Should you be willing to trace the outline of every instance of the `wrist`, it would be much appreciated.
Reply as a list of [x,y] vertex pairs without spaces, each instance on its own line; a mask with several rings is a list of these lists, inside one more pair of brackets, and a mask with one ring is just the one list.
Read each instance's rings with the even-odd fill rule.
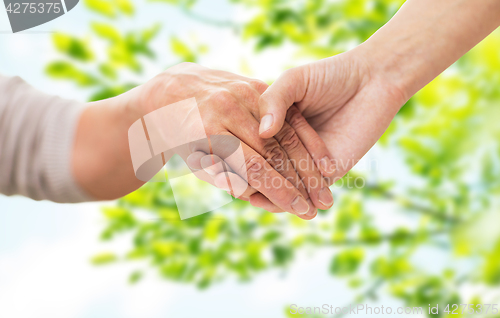
[[391,102],[380,106],[392,108],[395,114],[403,106],[414,93],[412,92],[414,83],[412,82],[415,77],[411,75],[412,71],[403,65],[412,64],[405,60],[405,56],[392,49],[392,44],[386,42],[384,46],[371,39],[365,42],[352,50],[356,60],[360,61],[361,70],[364,80],[361,87],[370,87],[384,93],[390,98]]
[[142,183],[135,177],[130,157],[128,143],[128,129],[137,115],[127,109],[128,107],[123,95],[89,104],[80,116],[73,150],[72,165],[75,178],[82,188],[96,199],[105,200],[118,198],[140,187]]
[[132,163],[128,140],[128,130],[133,123],[145,115],[161,107],[183,99],[182,85],[172,71],[167,71],[160,74],[146,83],[118,96],[88,104],[79,121],[73,154],[73,171],[78,183],[90,194],[98,199],[114,199],[127,194],[137,189],[144,183],[136,178]]
[[170,69],[157,75],[142,85],[138,86],[131,90],[115,98],[120,99],[118,103],[121,106],[122,112],[127,114],[127,116],[131,124],[140,118],[162,107],[180,100],[184,99],[182,92],[182,86],[178,84],[177,77],[169,71]]

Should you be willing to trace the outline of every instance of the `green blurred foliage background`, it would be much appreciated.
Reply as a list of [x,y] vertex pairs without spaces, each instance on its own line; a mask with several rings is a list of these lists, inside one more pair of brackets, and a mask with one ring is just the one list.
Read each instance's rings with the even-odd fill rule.
[[[102,210],[107,224],[102,233],[102,240],[112,240],[125,234],[131,237],[129,252],[122,254],[109,251],[95,255],[91,261],[99,265],[120,261],[137,262],[137,269],[128,279],[135,284],[150,270],[158,271],[165,279],[194,284],[203,289],[225,279],[250,280],[261,272],[274,268],[288,268],[300,251],[331,251],[331,264],[325,264],[324,270],[349,282],[349,286],[358,291],[357,302],[389,294],[408,305],[428,308],[428,304],[485,303],[480,294],[465,300],[458,289],[470,283],[493,287],[500,285],[500,242],[498,213],[500,185],[500,107],[500,33],[496,31],[410,100],[401,110],[378,144],[385,151],[401,158],[409,172],[402,178],[385,178],[379,175],[351,173],[344,178],[367,177],[365,187],[334,187],[337,204],[329,211],[322,211],[314,221],[307,222],[287,214],[273,214],[254,208],[242,201],[236,201],[218,211],[181,221],[168,183],[150,183]],[[179,7],[184,14],[208,26],[233,29],[242,41],[253,44],[255,55],[287,45],[294,48],[298,60],[303,57],[318,59],[341,53],[364,41],[392,17],[404,1],[398,0],[342,0],[338,1],[230,0],[231,5],[252,13],[246,21],[217,21],[194,12],[197,0],[150,0],[163,3],[166,11]],[[114,27],[114,21],[131,19],[135,13],[135,3],[130,0],[83,0],[84,6],[96,13],[96,19],[89,24],[87,36],[81,38],[61,32],[53,34],[53,42],[61,57],[46,66],[46,72],[51,78],[70,81],[91,92],[88,100],[93,101],[118,95],[140,84],[123,80],[121,74],[126,71],[141,74],[145,62],[154,63],[157,54],[150,45],[164,25],[153,21],[149,28],[124,31]],[[177,58],[171,65],[182,61],[197,62],[198,58],[209,50],[217,50],[217,39],[204,39],[204,45],[172,36],[167,39],[170,50]],[[404,226],[384,226],[388,209],[408,219]],[[455,260],[443,268],[430,269],[425,263],[432,263],[432,252]],[[158,72],[169,66],[158,64]]]

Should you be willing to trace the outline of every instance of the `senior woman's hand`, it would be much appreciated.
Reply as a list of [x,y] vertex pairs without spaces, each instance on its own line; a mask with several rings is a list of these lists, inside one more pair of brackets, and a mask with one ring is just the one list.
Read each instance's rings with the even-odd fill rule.
[[[299,140],[297,131],[289,125],[285,125],[275,138],[263,139],[259,137],[258,102],[260,95],[268,88],[264,82],[226,72],[213,70],[191,63],[183,63],[167,70],[146,83],[118,97],[94,103],[86,111],[81,122],[77,139],[75,165],[86,165],[87,169],[75,169],[78,181],[93,195],[103,199],[116,198],[137,189],[142,183],[132,179],[133,170],[130,161],[130,156],[123,151],[127,133],[122,132],[138,119],[160,108],[192,97],[196,99],[206,135],[220,135],[235,136],[241,140],[244,154],[244,163],[241,167],[229,164],[231,177],[240,177],[239,181],[247,182],[250,186],[241,198],[246,199],[257,198],[252,202],[273,212],[284,210],[309,220],[316,215],[316,208],[327,209],[333,204],[333,198],[323,177],[333,174],[329,166],[319,171],[306,149],[308,140]],[[83,132],[96,129],[99,124],[108,125],[109,134],[101,135],[98,140],[89,140]],[[99,158],[86,158],[84,147],[103,147],[103,153],[108,154]],[[221,187],[221,182],[208,173],[201,178]],[[104,175],[110,180],[110,170],[119,181],[110,188],[109,181],[103,182]],[[190,134],[190,123],[186,122],[185,131],[179,131],[179,136]],[[206,153],[208,149],[192,149],[195,156]],[[329,152],[323,144],[317,147],[323,152]],[[193,166],[193,156],[188,159],[184,156],[189,165]],[[118,172],[122,172],[128,166],[127,174],[118,176]],[[309,140],[317,144],[319,138]],[[273,180],[280,180],[274,183],[282,186],[273,186]],[[118,159],[123,156],[129,160]],[[300,125],[295,129],[303,129]],[[110,118],[106,119],[106,112]],[[300,167],[296,163],[303,163]],[[101,177],[95,177],[100,173]]]

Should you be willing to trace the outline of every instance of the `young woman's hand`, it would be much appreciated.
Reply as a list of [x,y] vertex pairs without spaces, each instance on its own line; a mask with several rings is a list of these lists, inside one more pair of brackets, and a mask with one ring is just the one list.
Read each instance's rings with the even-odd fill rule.
[[[362,48],[359,47],[351,51],[309,64],[287,70],[264,92],[260,99],[260,114],[261,118],[260,137],[269,138],[275,135],[290,116],[289,109],[293,104],[327,145],[327,149],[323,149],[321,143],[305,144],[317,165],[321,167],[323,158],[328,158],[336,168],[334,181],[346,174],[376,142],[387,128],[395,115],[408,98],[397,86],[387,83],[372,72],[373,67]],[[300,140],[306,140],[313,131],[312,129],[296,130]]]

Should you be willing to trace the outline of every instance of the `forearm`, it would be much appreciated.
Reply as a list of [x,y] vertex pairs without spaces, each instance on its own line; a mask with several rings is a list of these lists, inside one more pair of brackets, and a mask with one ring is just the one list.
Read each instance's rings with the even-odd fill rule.
[[482,40],[500,25],[500,0],[409,0],[402,7],[392,20],[379,30],[367,41],[360,48],[370,64],[371,76],[378,77],[398,88],[407,100]]

